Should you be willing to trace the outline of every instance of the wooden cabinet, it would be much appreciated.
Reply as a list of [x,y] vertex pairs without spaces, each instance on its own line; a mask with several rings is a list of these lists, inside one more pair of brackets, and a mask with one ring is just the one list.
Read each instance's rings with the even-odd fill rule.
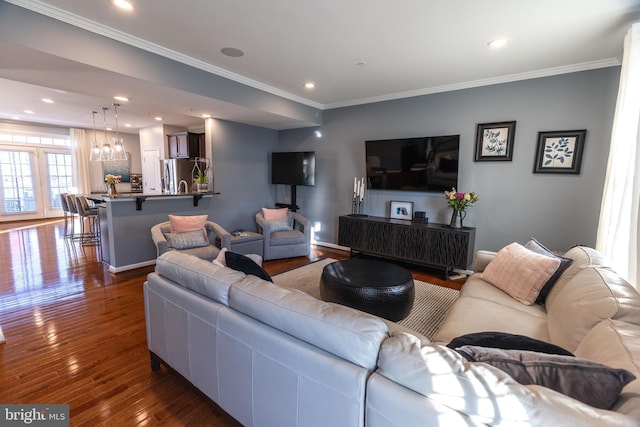
[[204,134],[193,133],[184,131],[186,132],[181,132],[173,133],[168,135],[169,155],[170,158],[185,158],[194,159],[197,157],[206,157],[206,151],[204,138]]
[[380,217],[347,215],[339,217],[338,244],[342,246],[350,247],[352,252],[360,252],[382,257],[392,258],[444,269],[446,276],[452,268],[467,270],[473,261],[475,238],[475,228],[467,227],[455,228],[442,224],[426,224]]

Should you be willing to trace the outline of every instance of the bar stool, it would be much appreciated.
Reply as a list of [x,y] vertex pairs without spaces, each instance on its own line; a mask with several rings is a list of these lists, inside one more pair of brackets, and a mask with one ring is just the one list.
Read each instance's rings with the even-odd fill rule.
[[[96,245],[100,246],[100,230],[98,216],[98,209],[90,207],[85,196],[80,195],[76,197],[76,207],[80,218],[81,232],[80,237],[82,245]],[[88,221],[90,230],[88,232],[85,228],[85,222]]]
[[72,240],[78,239],[79,237],[75,235],[75,222],[77,215],[78,217],[78,212],[76,204],[76,199],[75,195],[71,194],[66,195],[68,210],[70,217],[70,233],[68,233],[68,238]]
[[69,208],[67,200],[67,193],[61,193],[59,194],[61,205],[61,207],[63,211],[64,223],[64,237],[66,240],[69,236],[69,216],[70,218]]

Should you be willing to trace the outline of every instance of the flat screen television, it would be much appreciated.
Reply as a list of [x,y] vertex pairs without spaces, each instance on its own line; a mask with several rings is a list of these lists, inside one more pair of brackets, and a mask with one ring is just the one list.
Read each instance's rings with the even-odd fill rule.
[[424,192],[437,192],[449,190],[453,187],[457,187],[459,150],[459,135],[424,137],[366,141],[366,158],[367,186],[371,189],[377,189]]
[[300,185],[305,186],[315,186],[315,152],[273,152],[271,155],[271,180],[272,184]]

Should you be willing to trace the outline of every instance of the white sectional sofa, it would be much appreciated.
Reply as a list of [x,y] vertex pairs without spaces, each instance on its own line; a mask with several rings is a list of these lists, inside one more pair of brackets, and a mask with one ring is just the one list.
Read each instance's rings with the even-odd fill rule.
[[[612,410],[597,409],[542,386],[517,384],[509,375],[485,363],[469,362],[457,352],[442,345],[459,335],[480,331],[500,331],[526,335],[562,346],[579,357],[627,370],[640,378],[640,295],[603,263],[602,257],[591,248],[576,247],[565,255],[575,260],[550,292],[545,306],[525,306],[481,279],[481,273],[471,275],[437,335],[437,344],[426,344],[416,336],[389,327],[377,317],[345,307],[321,301],[300,292],[287,290],[264,280],[175,251],[162,254],[144,286],[148,344],[154,368],[162,361],[176,370],[245,426],[443,426],[496,425],[613,426],[640,425],[640,380],[635,380],[626,385]],[[476,263],[480,270],[493,255],[482,251]]]

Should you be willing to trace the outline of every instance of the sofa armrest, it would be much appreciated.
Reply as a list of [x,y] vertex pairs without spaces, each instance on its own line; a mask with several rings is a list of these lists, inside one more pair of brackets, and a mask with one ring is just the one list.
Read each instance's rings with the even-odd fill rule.
[[496,256],[497,252],[490,251],[484,250],[478,250],[475,254],[473,265],[473,272],[482,272],[495,256]]
[[157,255],[158,257],[164,253],[168,251],[168,243],[163,233],[160,225],[157,225],[151,228],[151,236],[154,243],[157,249]]
[[220,242],[220,249],[224,248],[231,249],[231,234],[226,230],[218,224],[210,221],[205,224],[206,229],[209,234],[213,233],[214,239],[210,238],[210,242]]
[[262,213],[263,212],[259,212],[255,215],[255,219],[257,224],[257,232],[263,235],[264,247],[266,248],[270,247],[270,236],[271,232],[269,226]]
[[311,227],[310,221],[306,218],[300,214],[296,212],[291,212],[290,214],[293,218],[295,222],[294,228],[299,228],[301,232],[305,235],[306,241],[308,243],[310,243]]

